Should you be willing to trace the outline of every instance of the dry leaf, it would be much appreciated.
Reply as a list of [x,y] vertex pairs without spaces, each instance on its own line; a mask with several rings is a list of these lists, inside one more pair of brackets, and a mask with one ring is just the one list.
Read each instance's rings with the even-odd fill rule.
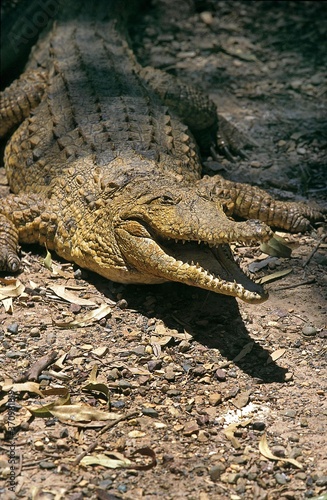
[[[52,416],[52,415],[51,411],[53,407],[68,404],[70,403],[70,396],[69,392],[66,388],[65,391],[63,395],[58,398],[55,402],[50,403],[46,405],[35,407],[26,407],[29,412],[34,416],[42,418],[47,418]],[[50,391],[50,389],[47,390]]]
[[90,465],[100,465],[105,467],[114,469],[119,468],[128,468],[132,462],[121,454],[117,452],[111,453],[107,455],[103,454],[100,454],[92,456],[88,455],[83,458],[80,462],[80,464],[85,466]]
[[230,442],[231,440],[232,445],[235,449],[239,449],[241,446],[240,441],[234,436],[234,432],[235,432],[238,426],[238,423],[235,423],[231,424],[223,431],[226,437]]
[[247,419],[247,420],[230,424],[227,428],[225,428],[223,432],[224,432],[225,436],[230,440],[232,444],[235,449],[239,449],[241,446],[240,441],[234,436],[234,432],[236,431],[239,426],[244,427],[248,426],[252,421],[252,419]]
[[61,285],[53,285],[49,287],[57,296],[65,300],[70,303],[83,306],[95,306],[96,304],[93,300],[86,299],[79,297],[72,292],[66,289],[66,287]]
[[279,349],[270,354],[266,362],[266,364],[270,364],[272,362],[277,360],[285,354],[286,350],[286,349],[282,348],[284,349]]
[[19,280],[15,280],[14,283],[11,283],[6,286],[2,287],[0,287],[0,300],[6,299],[10,297],[17,297],[21,296],[25,289],[25,287]]
[[233,359],[233,362],[237,362],[247,355],[247,354],[251,352],[254,345],[254,342],[249,342],[249,343],[245,345],[238,355]]
[[62,420],[71,420],[76,422],[89,421],[100,421],[115,420],[121,417],[121,414],[106,412],[97,409],[89,405],[80,403],[80,404],[57,406],[51,408],[50,413],[54,416]]
[[146,436],[146,433],[142,431],[137,430],[133,430],[128,433],[128,437],[133,438],[140,438]]
[[90,392],[94,391],[99,392],[105,396],[109,404],[110,400],[110,390],[108,386],[104,383],[100,382],[99,383],[96,376],[97,374],[97,367],[98,366],[94,365],[91,372],[90,376],[85,386],[82,387],[82,391],[83,390]]
[[278,257],[282,257],[287,258],[291,256],[292,250],[290,247],[288,247],[284,239],[281,237],[275,234],[268,242],[263,242],[260,246],[260,250],[268,255]]
[[297,467],[302,469],[303,467],[301,463],[300,463],[294,459],[290,458],[282,458],[274,455],[270,450],[268,446],[266,434],[263,434],[259,443],[259,450],[262,455],[271,460],[281,461],[284,462],[289,463]]
[[44,394],[40,391],[40,387],[38,383],[32,382],[26,382],[24,383],[6,383],[2,385],[2,390],[5,392],[13,391],[14,392],[28,392],[40,395],[42,398]]
[[130,468],[136,470],[149,470],[157,465],[156,455],[155,453],[152,449],[148,447],[146,447],[135,450],[132,455],[135,456],[133,455],[139,454],[151,458],[151,463],[142,465],[143,464],[131,464]]
[[66,322],[62,321],[52,320],[55,325],[59,327],[66,328],[84,327],[90,325],[93,321],[97,321],[107,316],[111,313],[111,308],[108,304],[104,303],[101,306],[85,314],[80,314],[75,317],[75,319]]
[[51,253],[47,250],[46,256],[43,261],[43,265],[49,270],[52,271],[52,260]]
[[10,314],[14,313],[13,312],[13,302],[11,296],[10,298],[2,299],[2,303],[4,307],[5,311],[6,312]]
[[267,276],[263,277],[256,281],[258,284],[262,284],[272,282],[285,276],[292,272],[292,269],[290,268],[284,270],[275,272]]

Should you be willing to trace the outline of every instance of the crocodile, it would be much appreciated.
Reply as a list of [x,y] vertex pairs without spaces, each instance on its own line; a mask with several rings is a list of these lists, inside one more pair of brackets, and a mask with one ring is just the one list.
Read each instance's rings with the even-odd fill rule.
[[262,302],[269,296],[261,285],[252,281],[235,260],[230,245],[234,243],[250,244],[270,240],[273,226],[296,232],[308,230],[311,222],[320,219],[321,213],[307,205],[274,200],[268,193],[254,186],[228,181],[218,175],[202,177],[202,157],[216,151],[220,143],[224,146],[223,133],[215,104],[199,90],[160,70],[140,65],[130,47],[127,30],[132,1],[106,0],[74,2],[67,0],[57,13],[55,22],[42,33],[31,54],[24,73],[1,94],[0,133],[3,137],[12,132],[5,149],[4,162],[11,193],[0,201],[0,270],[14,272],[20,269],[19,244],[40,243],[65,259],[114,281],[124,283],[152,284],[173,281],[236,297],[251,303]]

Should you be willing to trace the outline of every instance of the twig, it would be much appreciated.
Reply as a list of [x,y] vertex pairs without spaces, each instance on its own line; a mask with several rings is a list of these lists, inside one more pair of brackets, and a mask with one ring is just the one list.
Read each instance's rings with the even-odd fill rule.
[[275,291],[290,289],[305,285],[311,284],[315,282],[315,278],[313,278],[311,279],[297,283],[276,288]]
[[120,422],[134,417],[140,414],[138,413],[140,412],[134,411],[126,414],[115,420],[109,423],[99,431],[98,436],[99,436],[94,442],[89,445],[87,449],[77,456],[74,462],[73,461],[73,466],[74,466],[78,465],[83,458],[89,453],[90,453],[98,446],[99,442],[99,437],[108,430],[113,427]]
[[315,247],[307,258],[303,264],[303,267],[305,267],[310,261],[318,249],[321,244],[325,239],[326,238],[326,234],[323,234],[321,238],[318,242]]
[[54,361],[57,357],[57,353],[56,351],[52,351],[38,360],[22,375],[15,379],[15,383],[27,381],[25,380],[33,381],[37,380],[40,373],[47,367],[54,362]]

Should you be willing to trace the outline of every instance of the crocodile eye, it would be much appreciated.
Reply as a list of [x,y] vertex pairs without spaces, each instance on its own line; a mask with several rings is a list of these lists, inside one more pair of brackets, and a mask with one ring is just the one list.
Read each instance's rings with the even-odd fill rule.
[[176,202],[176,200],[172,198],[173,197],[169,195],[165,195],[161,197],[161,201],[166,204],[175,204]]
[[159,202],[160,204],[169,205],[175,205],[179,200],[174,197],[168,193],[168,194],[158,196],[151,199],[151,203],[155,202]]

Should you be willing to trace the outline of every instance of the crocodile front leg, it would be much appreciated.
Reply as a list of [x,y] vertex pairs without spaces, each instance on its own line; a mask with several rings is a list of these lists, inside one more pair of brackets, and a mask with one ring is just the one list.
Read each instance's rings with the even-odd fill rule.
[[218,175],[212,177],[206,176],[197,182],[201,191],[214,198],[218,198],[222,203],[227,214],[246,219],[257,219],[272,227],[283,229],[292,232],[302,232],[310,229],[310,224],[324,219],[323,214],[318,210],[305,204],[294,202],[280,201],[276,200],[265,191],[257,187],[246,184],[233,182],[227,180]]
[[47,73],[46,71],[31,70],[24,73],[20,78],[16,80],[6,89],[0,93],[0,138],[6,134],[13,128],[21,123],[40,102],[44,93],[46,87]]
[[11,195],[0,201],[0,270],[14,272],[18,271],[20,267],[20,260],[18,255],[19,247],[18,242],[31,244],[34,243],[47,244],[48,248],[53,248],[52,244],[57,228],[57,217],[56,213],[50,213],[40,196],[36,194],[30,194],[21,196]]

